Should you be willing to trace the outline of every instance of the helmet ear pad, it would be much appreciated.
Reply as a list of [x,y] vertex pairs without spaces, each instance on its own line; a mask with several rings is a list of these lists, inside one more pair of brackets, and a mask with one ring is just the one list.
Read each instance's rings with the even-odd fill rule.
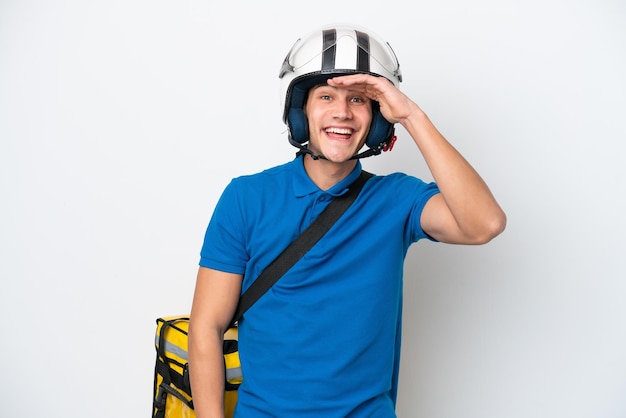
[[309,140],[308,120],[305,113],[304,109],[307,99],[309,91],[313,86],[320,84],[325,83],[327,79],[332,77],[334,74],[316,74],[312,76],[309,75],[293,81],[291,89],[288,91],[286,101],[289,106],[286,110],[286,121],[288,126],[291,139],[298,143],[303,144]]
[[289,134],[292,140],[300,144],[304,144],[309,140],[309,136],[308,121],[303,108],[290,108],[287,117],[287,122],[289,129]]
[[393,124],[392,124],[386,120],[380,111],[380,104],[376,101],[372,101],[372,120],[367,138],[366,139],[366,145],[370,148],[375,148],[387,141],[393,136],[394,130]]
[[[291,139],[298,143],[303,144],[309,140],[308,120],[304,110],[305,105],[310,88],[316,85],[323,83],[333,75],[324,74],[313,77],[298,83],[294,83],[288,99],[289,107],[287,111],[286,119]],[[365,144],[370,148],[376,148],[390,139],[394,131],[393,125],[385,119],[380,110],[379,102],[372,101],[372,120]]]

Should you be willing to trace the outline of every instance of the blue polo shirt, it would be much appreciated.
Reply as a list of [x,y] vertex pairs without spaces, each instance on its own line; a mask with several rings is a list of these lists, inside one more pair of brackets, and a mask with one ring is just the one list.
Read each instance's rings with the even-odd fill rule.
[[[423,206],[438,190],[437,185],[400,173],[389,175],[372,177],[349,209],[318,243],[249,310],[239,324],[239,345],[244,381],[240,388],[236,417],[394,417],[400,350],[403,264],[409,245],[427,236],[419,225]],[[220,198],[208,227],[201,253],[200,266],[243,275],[242,291],[248,288],[268,264],[302,232],[306,229],[335,196],[342,195],[361,172],[360,161],[349,176],[327,191],[320,190],[309,178],[304,169],[302,156],[288,163],[256,174],[233,179]]]

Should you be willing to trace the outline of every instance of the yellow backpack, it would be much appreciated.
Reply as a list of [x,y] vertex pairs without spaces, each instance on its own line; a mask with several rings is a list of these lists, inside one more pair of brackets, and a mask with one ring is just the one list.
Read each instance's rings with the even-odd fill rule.
[[[188,369],[188,338],[189,316],[171,316],[157,319],[155,345],[157,353],[154,381],[153,412],[152,418],[195,418]],[[224,357],[226,369],[226,376],[224,400],[226,418],[232,417],[237,400],[237,390],[242,380],[242,375],[238,352],[238,328],[234,326],[227,330],[224,336]]]

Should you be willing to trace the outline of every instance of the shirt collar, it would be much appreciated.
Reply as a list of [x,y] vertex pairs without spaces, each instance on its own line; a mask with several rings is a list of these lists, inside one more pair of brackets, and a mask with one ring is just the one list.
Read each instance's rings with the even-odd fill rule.
[[[292,169],[293,189],[296,197],[301,197],[315,193],[321,192],[321,190],[309,177],[304,167],[304,156],[298,156],[292,163]],[[342,195],[348,191],[348,187],[358,178],[362,170],[361,162],[357,160],[355,167],[348,176],[325,192],[331,195],[336,196]]]

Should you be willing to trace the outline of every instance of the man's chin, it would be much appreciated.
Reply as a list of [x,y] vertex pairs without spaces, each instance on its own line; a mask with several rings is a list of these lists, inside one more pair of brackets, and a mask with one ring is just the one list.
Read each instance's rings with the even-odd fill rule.
[[339,150],[333,153],[332,150],[328,150],[325,152],[321,153],[327,160],[336,163],[343,163],[352,160],[354,156],[358,154],[359,150],[351,149],[353,150],[344,150]]
[[354,156],[356,156],[361,148],[363,148],[362,144],[357,150],[355,146],[349,147],[350,146],[340,147],[334,146],[328,147],[322,147],[322,149],[318,149],[317,147],[309,147],[310,151],[315,155],[320,157],[327,161],[338,164],[344,163],[352,160]]
[[328,154],[324,154],[324,157],[327,161],[338,164],[344,163],[350,161],[355,154],[348,153],[334,154],[326,153]]

